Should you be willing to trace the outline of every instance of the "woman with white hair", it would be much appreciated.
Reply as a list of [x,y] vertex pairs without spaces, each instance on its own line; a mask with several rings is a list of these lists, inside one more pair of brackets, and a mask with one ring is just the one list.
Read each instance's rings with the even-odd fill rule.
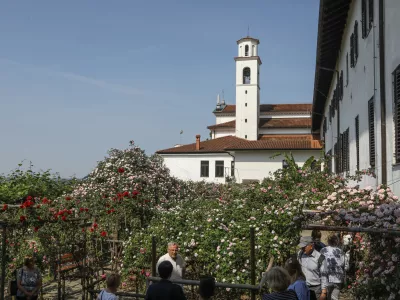
[[273,267],[267,272],[266,277],[266,281],[268,286],[273,292],[270,294],[265,294],[262,296],[262,300],[298,300],[295,290],[287,290],[290,284],[291,284],[291,280],[288,272],[284,268],[280,267]]

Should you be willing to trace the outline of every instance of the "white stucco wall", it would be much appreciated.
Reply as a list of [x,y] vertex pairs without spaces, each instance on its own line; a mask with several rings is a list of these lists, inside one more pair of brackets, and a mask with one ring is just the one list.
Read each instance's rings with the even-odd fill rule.
[[311,115],[309,114],[300,114],[302,113],[294,114],[284,114],[286,113],[278,114],[267,114],[263,113],[264,114],[260,115],[260,118],[280,118],[311,118]]
[[[367,110],[368,100],[374,97],[375,101],[375,128],[376,162],[375,171],[377,175],[376,179],[366,176],[360,184],[361,188],[370,185],[375,186],[382,182],[381,141],[381,129],[380,82],[379,29],[379,1],[374,1],[374,26],[366,38],[362,40],[361,1],[357,0],[352,3],[343,40],[340,54],[338,59],[337,70],[346,70],[346,53],[350,53],[350,36],[353,32],[354,22],[357,18],[359,25],[359,53],[356,68],[349,68],[349,85],[344,87],[344,97],[340,104],[340,129],[342,133],[348,127],[350,134],[350,174],[354,174],[356,167],[355,118],[359,114],[360,138],[360,169],[366,169],[370,167],[369,154],[369,147],[368,117]],[[393,119],[393,103],[394,97],[393,92],[392,73],[400,65],[400,36],[397,31],[400,26],[400,0],[384,0],[384,11],[385,65],[386,118],[386,128],[387,184],[394,190],[395,194],[400,195],[400,165],[396,164],[394,157],[395,150],[394,145],[394,139],[395,129]],[[327,152],[333,148],[337,134],[337,114],[331,123],[327,122],[328,126],[325,143]],[[327,99],[331,99],[336,83],[334,79]],[[330,101],[327,101],[325,109],[325,117],[329,120],[328,111]],[[346,75],[343,80],[346,86]]]
[[260,128],[259,130],[259,134],[280,134],[278,135],[285,134],[293,135],[300,134],[311,134],[311,128]]
[[[284,159],[284,151],[263,150],[261,151],[242,151],[234,153],[235,159],[235,173],[236,181],[240,183],[244,180],[258,180],[260,181],[267,177],[272,173],[282,168],[282,162]],[[313,155],[317,160],[321,154],[321,150],[293,150],[292,153],[297,164],[301,166]],[[273,158],[271,157],[278,153],[283,154]]]
[[[257,58],[249,60],[237,60],[236,63],[236,136],[250,140],[258,140],[258,125],[259,117],[260,93],[258,77],[259,67],[259,63]],[[250,68],[250,84],[243,84],[243,69],[247,67]]]
[[395,130],[393,118],[394,108],[393,103],[394,99],[392,82],[393,78],[392,73],[400,64],[400,38],[399,34],[400,22],[400,1],[396,0],[384,0],[385,10],[385,56],[386,106],[387,154],[388,184],[394,191],[395,195],[400,195],[400,165],[396,164],[395,157],[394,158],[395,151],[394,140]]
[[233,129],[222,129],[214,130],[213,133],[213,138],[218,138],[226,136],[234,136],[235,134],[235,129],[231,128]]
[[[228,154],[221,153],[221,154],[179,154],[170,155],[164,154],[160,155],[164,158],[165,165],[170,169],[172,175],[179,178],[183,180],[204,181],[208,182],[225,183],[225,177],[215,177],[215,161],[223,160],[226,175],[230,177],[231,161],[234,159]],[[200,177],[200,171],[201,161],[209,161],[209,177]]]
[[221,116],[217,115],[216,118],[216,124],[219,124],[229,122],[235,120],[235,116],[234,115],[232,116]]
[[[369,148],[368,115],[368,102],[373,96],[375,100],[375,133],[376,155],[376,170],[378,175],[378,181],[372,177],[367,177],[359,184],[362,186],[377,184],[381,175],[380,152],[380,139],[379,130],[380,126],[379,91],[379,59],[374,59],[374,55],[378,57],[378,28],[376,24],[365,39],[362,38],[361,5],[361,0],[357,0],[352,2],[348,17],[346,29],[343,36],[341,50],[339,54],[336,68],[339,72],[343,69],[343,100],[339,101],[340,111],[340,128],[339,132],[337,131],[338,111],[335,112],[335,117],[329,123],[329,107],[337,81],[336,72],[334,75],[325,108],[325,116],[327,123],[327,131],[325,141],[325,149],[327,153],[331,149],[334,156],[333,146],[337,141],[339,134],[349,128],[350,168],[350,174],[354,175],[357,163],[356,156],[355,127],[355,119],[358,114],[359,118],[359,124],[360,142],[359,146],[360,170],[370,168]],[[355,68],[350,68],[350,37],[354,30],[354,26],[356,19],[358,22],[358,42],[359,54]],[[346,85],[347,78],[346,69],[346,56],[348,52],[349,58],[349,76],[348,85]],[[378,1],[374,1],[375,5],[375,21],[378,17],[378,9],[377,5]],[[324,129],[321,126],[321,134]]]

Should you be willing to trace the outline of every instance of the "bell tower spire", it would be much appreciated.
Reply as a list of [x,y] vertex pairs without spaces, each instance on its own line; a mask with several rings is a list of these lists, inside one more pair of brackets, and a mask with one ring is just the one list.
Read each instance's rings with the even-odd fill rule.
[[259,74],[261,61],[258,55],[258,50],[259,40],[248,36],[237,41],[238,49],[238,55],[235,59],[236,63],[236,136],[242,138],[250,140],[258,140],[258,130],[260,110],[260,95]]

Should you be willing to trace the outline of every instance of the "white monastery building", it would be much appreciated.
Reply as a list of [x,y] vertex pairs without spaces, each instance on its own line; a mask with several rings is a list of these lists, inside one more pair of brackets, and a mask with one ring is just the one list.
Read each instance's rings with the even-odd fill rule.
[[318,133],[324,142],[325,153],[331,154],[333,158],[329,167],[333,172],[344,176],[353,175],[361,171],[367,170],[375,176],[363,176],[359,184],[362,188],[368,185],[375,187],[380,184],[388,185],[396,194],[400,194],[400,0],[321,0],[320,5],[313,107],[312,128],[314,133]]
[[312,109],[312,104],[260,104],[260,83],[259,83],[261,60],[258,54],[259,40],[248,36],[237,41],[238,49],[238,55],[235,59],[236,65],[236,104],[226,104],[224,100],[220,100],[218,95],[217,105],[213,113],[216,117],[216,124],[208,127],[211,132],[211,140],[202,141],[198,134],[195,143],[158,151],[163,158],[172,175],[185,180],[206,181],[224,183],[227,178],[235,178],[236,182],[260,181],[285,165],[284,154],[292,154],[297,164],[301,166],[312,156],[319,158],[321,154],[322,145],[319,139],[312,135],[311,127],[312,123],[311,115]]

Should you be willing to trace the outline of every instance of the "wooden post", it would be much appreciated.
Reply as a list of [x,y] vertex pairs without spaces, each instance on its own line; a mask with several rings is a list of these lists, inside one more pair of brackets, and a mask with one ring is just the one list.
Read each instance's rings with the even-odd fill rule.
[[3,229],[2,232],[2,257],[1,276],[1,284],[0,299],[3,300],[4,300],[5,281],[6,265],[6,238],[7,228],[5,224],[1,224]]
[[[253,227],[251,227],[250,230],[250,250],[251,270],[251,285],[253,285],[254,286],[256,281],[255,266],[255,231]],[[256,292],[255,290],[251,290],[251,300],[255,300],[256,298]]]
[[61,275],[61,255],[60,246],[58,243],[58,255],[57,268],[58,278],[57,276],[58,284],[58,300],[62,300],[62,292]]
[[152,276],[156,277],[157,276],[156,273],[157,275],[156,268],[156,240],[155,236],[152,236]]

